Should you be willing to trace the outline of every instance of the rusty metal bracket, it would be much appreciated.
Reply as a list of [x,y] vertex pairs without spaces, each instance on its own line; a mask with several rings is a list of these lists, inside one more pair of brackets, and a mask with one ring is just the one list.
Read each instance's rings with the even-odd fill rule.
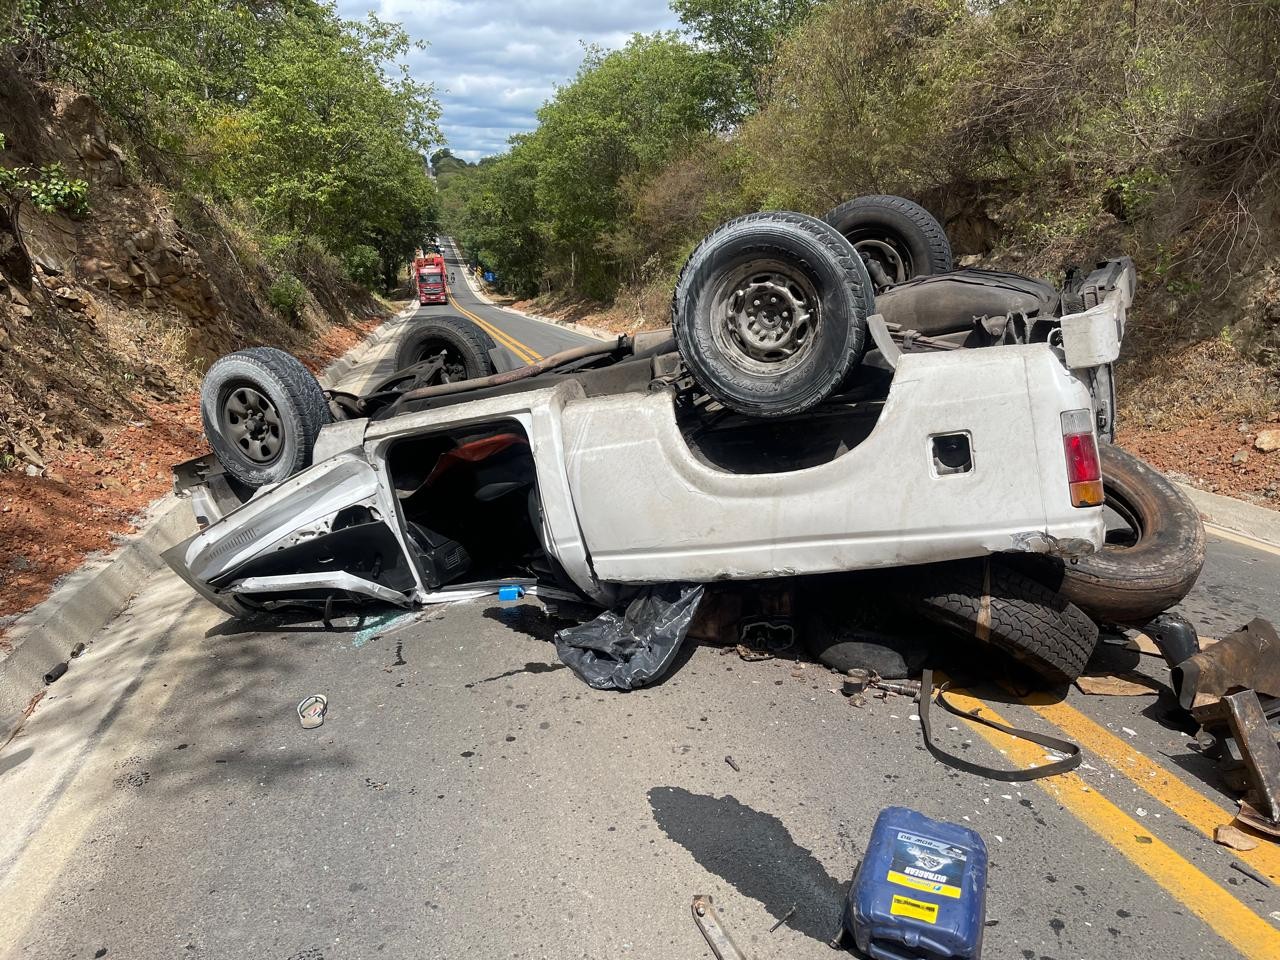
[[1254,690],[1246,689],[1223,697],[1216,703],[1196,708],[1192,713],[1207,730],[1221,737],[1224,721],[1235,747],[1231,754],[1238,752],[1248,786],[1238,818],[1249,826],[1275,836],[1280,836],[1280,750],[1269,727],[1268,719]]
[[745,956],[739,949],[721,923],[714,909],[711,895],[695,895],[692,904],[692,911],[695,921],[718,960],[746,960]]

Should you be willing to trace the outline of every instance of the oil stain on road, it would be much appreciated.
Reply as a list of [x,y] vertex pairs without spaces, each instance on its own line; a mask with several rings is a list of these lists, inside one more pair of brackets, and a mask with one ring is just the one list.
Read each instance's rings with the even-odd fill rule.
[[816,940],[827,942],[838,932],[846,885],[830,875],[809,850],[796,843],[783,823],[776,817],[751,808],[730,795],[719,798],[666,786],[652,788],[647,795],[657,824],[667,836],[684,847],[703,868],[725,880],[745,896],[758,900],[772,917],[780,920],[795,906],[796,912],[786,925]]

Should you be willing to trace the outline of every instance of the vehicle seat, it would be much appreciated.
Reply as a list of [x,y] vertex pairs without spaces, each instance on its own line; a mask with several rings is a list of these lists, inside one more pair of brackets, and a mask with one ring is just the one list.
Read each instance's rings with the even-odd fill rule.
[[935,335],[971,329],[976,319],[1021,313],[1030,318],[1055,315],[1059,305],[1060,294],[1050,285],[1042,281],[1010,273],[972,269],[965,269],[922,277],[899,284],[877,295],[874,308],[889,323],[927,335]]

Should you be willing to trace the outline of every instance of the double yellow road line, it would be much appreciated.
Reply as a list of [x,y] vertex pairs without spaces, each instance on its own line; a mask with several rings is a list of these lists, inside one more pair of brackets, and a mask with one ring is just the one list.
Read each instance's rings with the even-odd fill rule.
[[534,350],[460,305],[451,294],[448,301],[453,307],[477,325],[487,333],[497,342],[508,349],[526,364],[542,359],[542,355]]
[[[1146,827],[1100,793],[1076,772],[1035,781],[1051,798],[1119,852],[1248,960],[1273,960],[1280,957],[1280,930],[1163,842]],[[1232,821],[1234,813],[1211,801],[1073,707],[1042,695],[1021,698],[1026,706],[1081,744],[1084,749],[1110,766],[1209,839],[1215,827]],[[1015,765],[1028,768],[1044,761],[1044,748],[1011,738],[983,725],[970,722],[970,726]],[[1273,881],[1280,884],[1280,851],[1264,838],[1254,850],[1239,852],[1212,846],[1215,855],[1233,855]],[[1009,723],[987,703],[969,694],[958,692],[948,695],[958,708],[969,711],[979,708],[988,719]]]

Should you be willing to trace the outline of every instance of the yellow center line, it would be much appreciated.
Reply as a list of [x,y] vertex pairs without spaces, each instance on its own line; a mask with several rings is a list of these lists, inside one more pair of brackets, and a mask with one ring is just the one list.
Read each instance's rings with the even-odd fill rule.
[[512,336],[500,330],[460,305],[451,295],[449,301],[452,306],[478,325],[497,341],[509,349],[526,364],[542,358],[540,354],[517,340]]
[[[1063,702],[1053,703],[1047,695],[1039,694],[1023,698],[1024,703],[1086,749],[1094,753],[1204,835],[1211,839],[1216,826],[1232,822],[1234,814],[1187,785],[1164,768],[1079,711]],[[1262,839],[1253,851],[1228,851],[1274,882],[1280,883],[1280,848],[1267,839]]]
[[[1248,960],[1274,960],[1280,956],[1280,932],[1127,814],[1092,788],[1075,772],[1034,781],[1088,828],[1111,845]],[[974,730],[1017,765],[1026,768],[1043,762],[1044,748],[1025,741],[1017,740],[982,725],[967,721]],[[947,695],[962,710],[982,709],[989,719],[1009,723],[984,702],[958,691]]]

